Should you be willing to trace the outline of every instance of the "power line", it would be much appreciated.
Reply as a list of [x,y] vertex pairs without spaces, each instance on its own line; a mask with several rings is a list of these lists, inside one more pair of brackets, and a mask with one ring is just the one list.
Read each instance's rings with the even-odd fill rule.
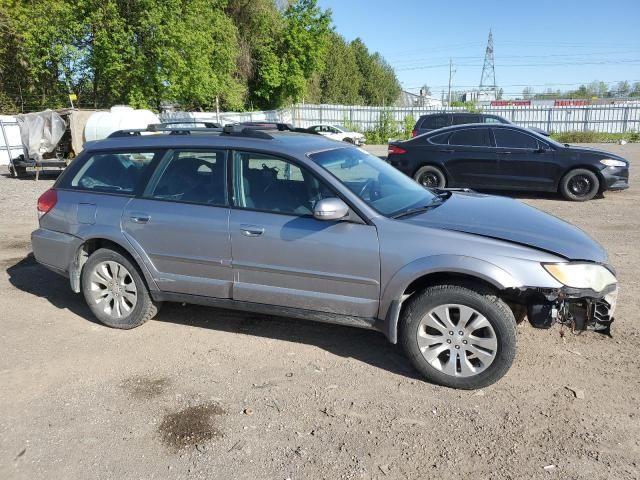
[[[596,55],[607,55],[607,57],[614,55],[626,55],[633,54],[637,55],[638,51],[636,50],[628,50],[628,51],[612,53],[602,52],[589,52],[573,54],[561,54],[539,55],[500,55],[499,59],[539,58],[567,58],[592,57]],[[440,60],[446,59],[448,57],[421,57],[410,60],[395,62],[390,62],[395,65],[401,64],[399,66],[411,66],[411,64],[419,64],[420,62]],[[456,59],[471,60],[479,58],[476,54],[475,56],[457,56]]]
[[[541,67],[566,66],[589,65],[625,64],[630,65],[640,65],[640,59],[629,59],[627,60],[620,60],[616,61],[612,60],[578,62],[535,63],[522,63],[504,64],[500,63],[500,68]],[[416,66],[412,67],[398,68],[394,69],[397,71],[405,71],[426,69],[448,67],[448,62],[447,64],[429,65]],[[482,64],[462,64],[458,63],[457,66],[462,67],[482,67]]]
[[[500,87],[546,87],[569,86],[573,86],[588,85],[591,81],[587,82],[563,83],[526,84],[504,84]],[[626,81],[630,83],[640,82],[640,80],[633,80],[625,79],[623,80],[602,81],[605,83],[611,85]],[[457,85],[456,88],[475,88],[477,85]],[[448,86],[445,84],[443,85],[429,85],[430,87],[436,89],[445,88]],[[404,87],[405,90],[419,89],[421,86],[419,87]]]

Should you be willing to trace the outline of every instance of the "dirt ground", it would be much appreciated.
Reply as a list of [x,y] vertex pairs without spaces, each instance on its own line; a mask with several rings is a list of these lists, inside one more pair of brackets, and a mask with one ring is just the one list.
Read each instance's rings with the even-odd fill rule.
[[612,339],[590,333],[561,335],[560,328],[536,330],[525,323],[519,326],[519,350],[515,364],[504,379],[492,387],[473,392],[451,390],[422,382],[407,364],[398,348],[387,343],[382,334],[343,327],[175,304],[165,305],[158,318],[133,331],[116,331],[95,323],[81,296],[70,292],[68,281],[38,266],[30,255],[29,233],[36,227],[35,198],[52,184],[51,178],[37,182],[0,176],[0,479],[136,479],[167,478],[238,479],[465,478],[500,479],[640,479],[640,145],[604,146],[632,160],[632,188],[583,204],[565,202],[552,195],[527,195],[521,200],[579,225],[606,247],[618,272],[621,290]]

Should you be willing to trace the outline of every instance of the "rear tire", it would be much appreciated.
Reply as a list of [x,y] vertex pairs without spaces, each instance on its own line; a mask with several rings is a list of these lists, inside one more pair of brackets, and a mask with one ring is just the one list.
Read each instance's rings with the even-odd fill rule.
[[89,258],[83,268],[81,282],[83,294],[88,305],[92,312],[100,322],[112,328],[125,329],[131,329],[139,326],[155,316],[161,306],[161,302],[155,302],[151,297],[139,269],[127,257],[116,251],[110,249],[102,248],[94,252]]
[[595,197],[600,189],[600,181],[595,173],[586,169],[574,169],[567,173],[562,179],[560,183],[560,192],[565,199],[572,201],[586,201]]
[[427,165],[418,169],[414,175],[414,180],[426,188],[446,188],[446,178],[443,172],[438,167]]
[[407,356],[414,366],[429,382],[457,389],[475,389],[488,386],[500,379],[509,369],[514,359],[517,347],[516,324],[512,310],[489,289],[479,284],[470,283],[431,286],[410,299],[401,319],[399,340]]

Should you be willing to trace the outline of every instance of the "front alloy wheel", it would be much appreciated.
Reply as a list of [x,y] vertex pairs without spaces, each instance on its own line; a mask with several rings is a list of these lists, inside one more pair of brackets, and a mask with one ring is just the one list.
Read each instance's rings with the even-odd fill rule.
[[428,381],[453,388],[468,389],[482,388],[499,380],[510,368],[516,353],[516,322],[512,311],[496,294],[482,284],[463,281],[459,284],[439,285],[432,286],[410,298],[403,312],[400,325],[399,340],[413,365]]
[[424,358],[431,366],[448,375],[456,377],[467,377],[475,375],[487,369],[494,361],[497,351],[497,340],[495,331],[488,320],[479,312],[473,308],[457,304],[444,304],[431,309],[420,321],[417,336],[417,343]]

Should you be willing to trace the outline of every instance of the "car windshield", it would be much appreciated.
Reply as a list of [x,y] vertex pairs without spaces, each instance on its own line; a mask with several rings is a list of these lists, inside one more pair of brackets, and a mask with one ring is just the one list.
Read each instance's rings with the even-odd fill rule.
[[334,124],[333,127],[343,132],[347,132],[347,128],[342,125],[338,124]]
[[339,148],[308,155],[314,162],[329,172],[371,207],[385,216],[394,217],[407,211],[427,207],[439,202],[441,198],[433,192],[424,188],[402,173],[387,163],[359,148]]

